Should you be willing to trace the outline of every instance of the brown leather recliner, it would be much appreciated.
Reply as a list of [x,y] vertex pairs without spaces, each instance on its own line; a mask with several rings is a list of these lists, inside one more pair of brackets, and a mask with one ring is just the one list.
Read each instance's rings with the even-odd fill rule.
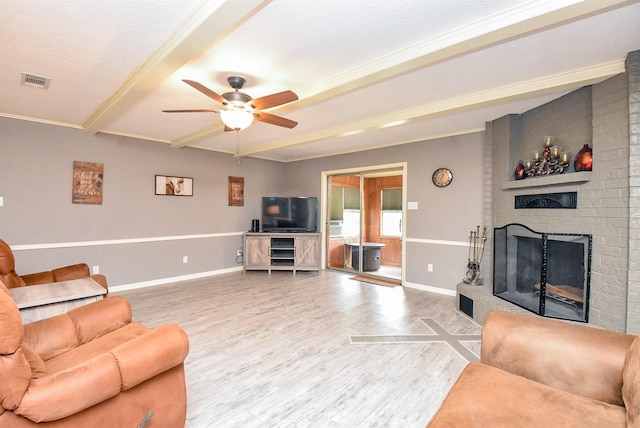
[[18,275],[15,270],[15,259],[12,251],[9,245],[4,241],[0,239],[0,280],[9,288],[13,288],[32,285],[50,283],[90,277],[100,284],[108,291],[108,284],[105,276],[100,274],[90,275],[88,264],[82,263],[63,267],[48,271],[24,275]]
[[452,387],[440,408],[427,426],[428,428],[547,427],[640,427],[640,337],[547,318],[492,310],[486,317],[483,325],[480,361],[468,364]]
[[176,325],[169,324],[151,330],[131,320],[131,310],[127,301],[119,296],[107,298],[54,317],[23,325],[18,308],[8,294],[7,288],[0,281],[0,426],[4,428],[23,427],[135,427],[148,417],[147,427],[184,427],[186,415],[186,389],[183,362],[188,353],[188,338],[182,329]]

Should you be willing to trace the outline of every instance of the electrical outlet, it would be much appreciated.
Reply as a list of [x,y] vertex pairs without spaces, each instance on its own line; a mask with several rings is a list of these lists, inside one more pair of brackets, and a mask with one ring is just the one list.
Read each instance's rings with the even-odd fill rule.
[[188,256],[183,256],[183,263],[186,263],[184,264],[188,263]]
[[0,197],[0,206],[3,206],[4,204],[3,197]]
[[428,272],[433,272],[433,264],[428,264],[427,267]]
[[92,266],[92,274],[99,274],[100,272],[100,270],[98,265],[94,265],[96,266]]
[[237,251],[237,257],[238,257],[242,256],[242,252],[239,248]]

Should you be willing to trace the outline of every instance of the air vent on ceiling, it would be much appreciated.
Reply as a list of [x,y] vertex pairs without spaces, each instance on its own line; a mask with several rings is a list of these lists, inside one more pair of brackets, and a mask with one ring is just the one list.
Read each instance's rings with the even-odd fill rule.
[[21,75],[21,83],[25,85],[31,86],[44,89],[47,89],[49,85],[51,79],[50,78],[37,75],[23,72]]

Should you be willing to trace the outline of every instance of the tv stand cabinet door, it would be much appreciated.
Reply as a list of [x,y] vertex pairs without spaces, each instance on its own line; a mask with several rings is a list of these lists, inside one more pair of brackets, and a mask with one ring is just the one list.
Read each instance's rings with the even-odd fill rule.
[[295,236],[295,245],[296,269],[305,270],[320,270],[320,234],[315,233],[311,234],[299,234]]
[[244,248],[244,253],[245,269],[248,270],[255,269],[260,270],[269,269],[270,265],[269,249],[270,245],[270,236],[259,236],[245,235]]

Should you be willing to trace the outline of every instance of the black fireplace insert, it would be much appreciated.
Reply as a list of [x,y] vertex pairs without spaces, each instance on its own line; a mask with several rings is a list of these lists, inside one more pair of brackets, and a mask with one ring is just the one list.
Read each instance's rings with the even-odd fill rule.
[[591,268],[592,234],[546,233],[537,232],[521,224],[513,223],[494,229],[494,249],[493,294],[516,305],[542,316],[584,322],[588,322],[589,297]]

